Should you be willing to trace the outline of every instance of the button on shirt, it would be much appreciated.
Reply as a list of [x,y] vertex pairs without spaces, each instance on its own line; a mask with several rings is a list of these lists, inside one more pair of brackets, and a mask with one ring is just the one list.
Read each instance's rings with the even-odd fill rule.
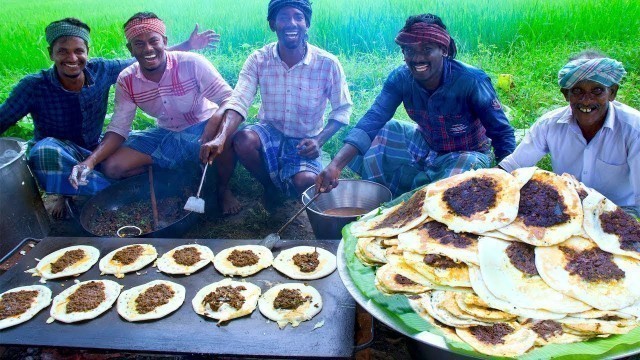
[[413,78],[409,68],[405,65],[398,67],[389,75],[373,105],[343,141],[356,147],[362,155],[367,151],[378,132],[394,115],[398,107],[402,103],[411,119],[417,123],[418,128],[430,149],[439,153],[446,153],[458,151],[467,151],[488,152],[492,142],[497,158],[505,157],[515,149],[515,139],[513,130],[506,117],[489,78],[483,71],[458,61],[444,58],[442,84],[433,91],[428,91]]
[[91,150],[97,146],[103,126],[107,108],[110,86],[115,83],[119,73],[125,68],[133,63],[134,59],[124,60],[108,60],[97,58],[88,60],[84,71],[85,84],[79,92],[71,92],[64,89],[57,76],[55,66],[35,74],[24,77],[14,88],[7,99],[0,107],[0,134],[28,114],[32,115],[34,126],[34,140],[38,141],[48,137],[71,141],[84,148]]
[[232,97],[225,108],[235,110],[246,119],[248,109],[254,100],[258,87],[260,88],[261,104],[257,117],[261,123],[268,123],[288,137],[301,138],[316,136],[323,130],[324,118],[327,102],[331,102],[331,111],[328,118],[348,125],[352,109],[352,103],[343,70],[337,58],[331,54],[307,43],[307,53],[302,61],[290,68],[279,57],[276,43],[271,43],[251,54],[244,64]]
[[631,206],[640,211],[640,112],[622,103],[615,101],[610,104],[603,126],[588,144],[585,139],[568,106],[550,112],[541,117],[531,128],[513,154],[503,160],[499,165],[508,171],[523,167],[533,166],[546,154],[550,152],[553,170],[559,174],[570,173],[586,185],[595,189],[620,206]]
[[157,119],[158,127],[177,132],[185,129],[190,126],[209,119],[217,109],[219,104],[226,100],[231,94],[232,89],[208,60],[199,54],[166,51],[167,65],[161,80],[157,83],[146,79],[142,73],[138,62],[123,70],[119,77],[116,85],[115,110],[107,130],[127,138],[138,106],[147,114]]

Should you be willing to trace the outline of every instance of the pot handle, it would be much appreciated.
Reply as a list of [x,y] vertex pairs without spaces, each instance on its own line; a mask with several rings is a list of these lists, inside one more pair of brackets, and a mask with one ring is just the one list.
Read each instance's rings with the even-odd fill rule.
[[37,239],[27,237],[29,238],[25,238],[22,240],[11,250],[4,256],[0,259],[0,264],[4,263],[4,262],[10,258],[25,245],[29,242],[33,242],[38,243],[43,239]]

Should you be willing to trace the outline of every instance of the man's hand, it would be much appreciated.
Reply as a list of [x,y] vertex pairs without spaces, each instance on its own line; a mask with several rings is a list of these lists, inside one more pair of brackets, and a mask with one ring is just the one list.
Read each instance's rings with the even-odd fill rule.
[[226,136],[220,134],[212,140],[201,145],[200,150],[200,159],[203,163],[207,163],[212,164],[215,158],[220,155],[223,151],[226,140]]
[[80,163],[73,167],[71,175],[69,177],[69,181],[72,187],[77,190],[79,186],[84,186],[88,184],[87,177],[93,168],[88,165],[84,163]]
[[200,25],[196,24],[194,29],[190,35],[188,42],[189,47],[193,50],[197,50],[206,48],[212,50],[216,50],[217,46],[220,41],[220,35],[213,30],[207,30],[201,33],[198,33]]
[[332,162],[317,176],[315,185],[316,187],[316,191],[323,192],[330,192],[334,188],[338,186],[339,181],[338,179],[341,172],[341,169]]
[[302,139],[296,147],[298,150],[298,155],[299,155],[305,158],[314,159],[320,156],[320,150],[322,145],[316,139],[312,138],[305,138],[307,139]]

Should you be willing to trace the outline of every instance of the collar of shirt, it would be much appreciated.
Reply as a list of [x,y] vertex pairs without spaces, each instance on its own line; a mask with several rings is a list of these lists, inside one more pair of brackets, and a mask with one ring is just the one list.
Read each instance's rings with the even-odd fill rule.
[[[95,75],[88,66],[90,62],[87,62],[83,71],[85,78],[85,82],[83,87],[89,87],[95,85]],[[57,75],[57,70],[54,64],[48,71],[48,76],[51,83],[55,86],[67,91],[63,86],[59,79]]]
[[[169,51],[165,51],[166,63],[166,67],[162,77],[161,79],[173,68],[176,62],[176,59],[174,55]],[[147,79],[142,72],[140,64],[136,62],[135,74],[134,75],[138,78],[144,81],[148,82],[151,81]]]
[[[311,44],[307,43],[306,42],[307,50],[305,57],[301,60],[303,61],[299,62],[289,69],[293,69],[301,64],[305,65],[309,65],[311,63],[312,53],[313,49]],[[277,60],[281,62],[283,62],[279,56],[278,49],[278,43],[276,42],[273,47],[271,53],[272,51],[272,56]]]

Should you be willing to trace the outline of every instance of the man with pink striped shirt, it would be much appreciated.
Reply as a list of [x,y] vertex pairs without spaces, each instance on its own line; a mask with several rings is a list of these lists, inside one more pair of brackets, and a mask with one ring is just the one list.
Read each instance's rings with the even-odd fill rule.
[[[312,10],[309,0],[270,0],[268,7],[268,19],[271,30],[276,33],[278,41],[267,45],[251,54],[244,64],[232,96],[225,106],[226,111],[222,129],[216,138],[206,144],[204,136],[201,154],[202,161],[210,161],[217,156],[219,174],[218,189],[218,199],[224,215],[239,212],[240,205],[227,186],[233,172],[236,157],[265,188],[265,205],[270,207],[281,194],[299,194],[315,183],[316,176],[322,169],[321,159],[322,145],[343,126],[348,124],[352,110],[352,104],[343,69],[334,55],[307,43]],[[259,88],[262,102],[257,117],[260,122],[245,127],[234,135],[234,131],[247,116],[247,110],[251,105]],[[324,116],[328,101],[332,105],[325,125]]]
[[[165,24],[154,13],[137,13],[126,22],[125,27],[128,48],[137,61],[122,71],[117,79],[114,112],[102,142],[87,159],[74,167],[70,181],[77,186],[92,169],[102,162],[102,170],[109,178],[120,179],[142,173],[148,165],[154,164],[164,168],[176,168],[185,161],[197,162],[200,145],[198,141],[204,134],[209,138],[216,134],[222,117],[222,112],[219,106],[231,95],[232,89],[208,60],[199,54],[168,51]],[[137,108],[157,119],[157,128],[129,133]]]

